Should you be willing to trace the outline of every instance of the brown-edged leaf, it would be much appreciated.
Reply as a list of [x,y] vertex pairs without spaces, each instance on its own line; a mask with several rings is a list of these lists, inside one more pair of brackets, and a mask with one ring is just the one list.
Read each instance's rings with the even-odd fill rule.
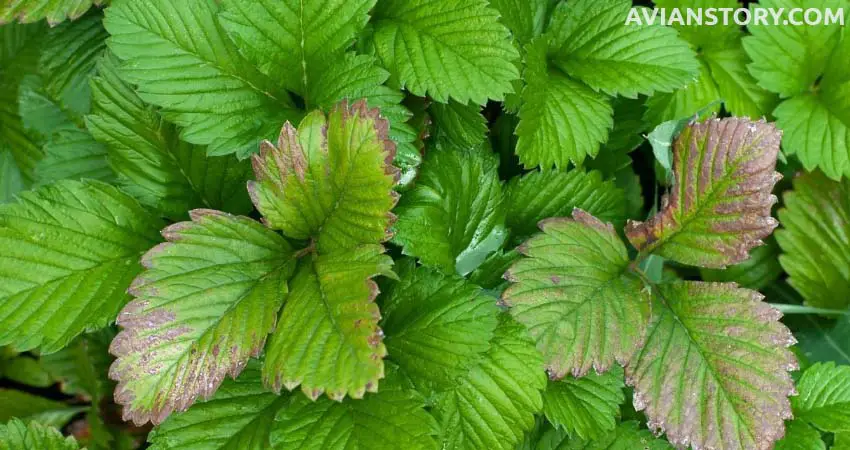
[[761,239],[769,235],[778,223],[770,214],[776,198],[771,192],[774,185],[781,177],[774,170],[779,148],[781,133],[773,124],[741,118],[712,119],[687,126],[674,143],[673,171],[675,179],[669,196],[664,196],[662,212],[645,222],[630,222],[625,230],[629,240],[641,253],[653,253],[681,263],[712,268],[720,268],[746,260],[750,249],[762,243]]

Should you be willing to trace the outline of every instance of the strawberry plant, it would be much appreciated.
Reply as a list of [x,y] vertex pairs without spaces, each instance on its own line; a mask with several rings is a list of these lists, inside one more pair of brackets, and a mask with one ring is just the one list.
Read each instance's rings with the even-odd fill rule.
[[[802,26],[630,22],[666,8],[743,8],[734,0],[662,0],[635,6],[629,0],[5,0],[0,9],[0,449],[280,450],[285,449],[850,449],[850,102],[850,37],[839,23]],[[764,0],[748,7],[782,8],[780,23],[801,0]],[[850,11],[848,0],[815,0],[805,7]]]

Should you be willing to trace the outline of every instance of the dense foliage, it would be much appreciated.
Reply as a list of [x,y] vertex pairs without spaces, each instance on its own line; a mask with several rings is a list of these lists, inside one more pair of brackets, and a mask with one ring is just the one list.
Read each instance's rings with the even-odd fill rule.
[[[130,449],[183,450],[342,449],[850,449],[850,67],[850,34],[841,26],[674,26],[626,24],[630,0],[5,0],[0,3],[0,436],[0,450]],[[736,0],[658,0],[657,7],[738,7]],[[808,7],[850,9],[849,0],[813,0]],[[762,7],[804,7],[803,0],[761,0]]]

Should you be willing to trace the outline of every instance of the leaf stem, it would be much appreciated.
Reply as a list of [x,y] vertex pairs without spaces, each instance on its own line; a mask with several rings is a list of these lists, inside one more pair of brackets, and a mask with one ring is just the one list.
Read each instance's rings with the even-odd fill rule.
[[842,310],[819,308],[802,305],[778,303],[768,303],[772,306],[780,311],[784,314],[813,314],[839,316],[850,314],[850,311]]

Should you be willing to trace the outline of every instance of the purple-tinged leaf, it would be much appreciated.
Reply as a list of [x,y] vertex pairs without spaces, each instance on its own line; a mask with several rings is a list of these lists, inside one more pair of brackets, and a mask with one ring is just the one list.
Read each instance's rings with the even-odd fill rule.
[[769,235],[778,223],[771,215],[771,208],[777,199],[771,192],[780,175],[774,171],[780,142],[781,133],[773,124],[741,118],[715,119],[689,125],[675,141],[673,163],[674,181],[671,194],[662,200],[663,211],[645,222],[630,222],[625,230],[629,240],[641,253],[653,253],[681,263],[711,268],[722,268],[748,259],[750,249],[763,243],[761,239]]

